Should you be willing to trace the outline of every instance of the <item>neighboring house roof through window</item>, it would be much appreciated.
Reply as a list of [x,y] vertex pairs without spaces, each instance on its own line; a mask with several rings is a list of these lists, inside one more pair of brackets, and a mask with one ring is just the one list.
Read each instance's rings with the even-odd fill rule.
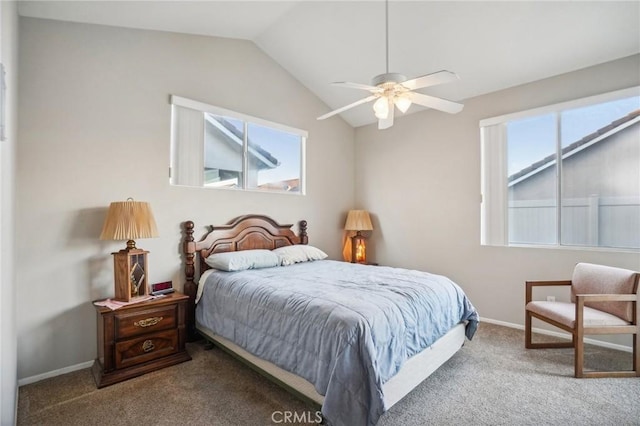
[[[207,123],[211,124],[218,132],[224,136],[222,139],[233,147],[239,148],[238,152],[242,152],[243,142],[243,133],[227,120],[222,117],[205,114]],[[253,142],[249,138],[248,143],[248,150],[250,156],[259,161],[258,165],[258,169],[271,169],[280,165],[280,161],[259,145]]]
[[[562,158],[565,159],[573,155],[598,143],[606,140],[613,135],[630,126],[640,124],[640,110],[636,110],[623,117],[612,122],[562,149]],[[507,185],[511,186],[524,180],[555,164],[556,155],[552,154],[509,176]]]

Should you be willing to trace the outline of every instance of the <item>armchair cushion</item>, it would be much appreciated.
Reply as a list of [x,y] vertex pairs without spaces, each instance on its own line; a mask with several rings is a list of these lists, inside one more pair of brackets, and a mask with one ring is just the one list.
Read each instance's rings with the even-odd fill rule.
[[[576,307],[574,303],[535,301],[531,301],[526,306],[526,310],[543,316],[571,328],[575,328],[575,311]],[[585,306],[583,315],[585,327],[618,326],[629,325],[630,322],[625,321],[617,316]]]
[[[632,294],[636,291],[635,287],[636,283],[636,272],[625,269],[586,263],[578,263],[574,270],[572,278],[571,301],[575,303],[575,294]],[[632,302],[585,302],[585,306],[614,315],[622,319],[628,323],[633,321],[633,309]],[[585,320],[586,322],[586,309],[585,307]]]

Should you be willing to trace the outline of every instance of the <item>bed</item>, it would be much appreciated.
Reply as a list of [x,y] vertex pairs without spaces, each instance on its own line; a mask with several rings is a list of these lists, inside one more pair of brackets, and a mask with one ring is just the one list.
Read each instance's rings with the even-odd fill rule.
[[[327,422],[333,425],[375,425],[382,414],[407,394],[460,349],[466,338],[472,338],[479,316],[462,290],[446,277],[398,268],[353,264],[314,257],[317,249],[308,245],[307,223],[301,220],[297,236],[292,230],[292,225],[282,225],[267,216],[247,215],[235,219],[226,225],[213,227],[199,242],[194,239],[194,222],[184,222],[185,290],[190,299],[187,315],[187,326],[192,333],[199,333],[216,345],[238,357],[250,366],[318,408]],[[279,254],[277,264],[229,272],[212,269],[206,261],[224,256],[242,257],[263,252]],[[296,257],[298,252],[315,254],[304,261]],[[281,252],[296,253],[294,257],[283,256]]]

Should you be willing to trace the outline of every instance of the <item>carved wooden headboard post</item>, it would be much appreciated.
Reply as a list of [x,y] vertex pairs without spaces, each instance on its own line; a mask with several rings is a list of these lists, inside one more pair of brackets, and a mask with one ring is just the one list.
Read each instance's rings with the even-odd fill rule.
[[307,227],[307,221],[302,219],[299,223],[299,232],[300,244],[308,244]]
[[186,281],[183,288],[184,294],[189,297],[189,302],[187,303],[186,316],[187,338],[190,342],[197,338],[197,334],[195,330],[195,301],[197,290],[197,286],[194,280],[195,276],[195,268],[194,261],[196,248],[195,247],[195,241],[193,237],[194,227],[194,222],[189,220],[184,223],[184,228],[185,234],[183,246],[183,250],[185,255],[185,271]]

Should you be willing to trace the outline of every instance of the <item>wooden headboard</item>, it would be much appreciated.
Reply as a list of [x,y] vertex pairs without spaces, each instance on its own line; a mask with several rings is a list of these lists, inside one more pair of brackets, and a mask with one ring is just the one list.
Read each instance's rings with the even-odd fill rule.
[[[186,281],[184,285],[184,293],[189,296],[189,301],[186,314],[186,324],[189,338],[195,338],[195,300],[197,289],[196,270],[195,266],[197,262],[199,275],[210,267],[203,261],[211,254],[215,253],[256,249],[266,249],[270,250],[285,246],[308,243],[307,231],[307,223],[304,219],[299,222],[299,236],[292,231],[292,224],[281,225],[269,217],[262,215],[246,215],[235,218],[226,225],[218,226],[210,226],[210,230],[204,235],[200,241],[196,242],[193,236],[194,230],[194,221],[184,221],[184,234],[183,249],[185,256],[185,271]],[[198,261],[194,259],[198,257]]]

